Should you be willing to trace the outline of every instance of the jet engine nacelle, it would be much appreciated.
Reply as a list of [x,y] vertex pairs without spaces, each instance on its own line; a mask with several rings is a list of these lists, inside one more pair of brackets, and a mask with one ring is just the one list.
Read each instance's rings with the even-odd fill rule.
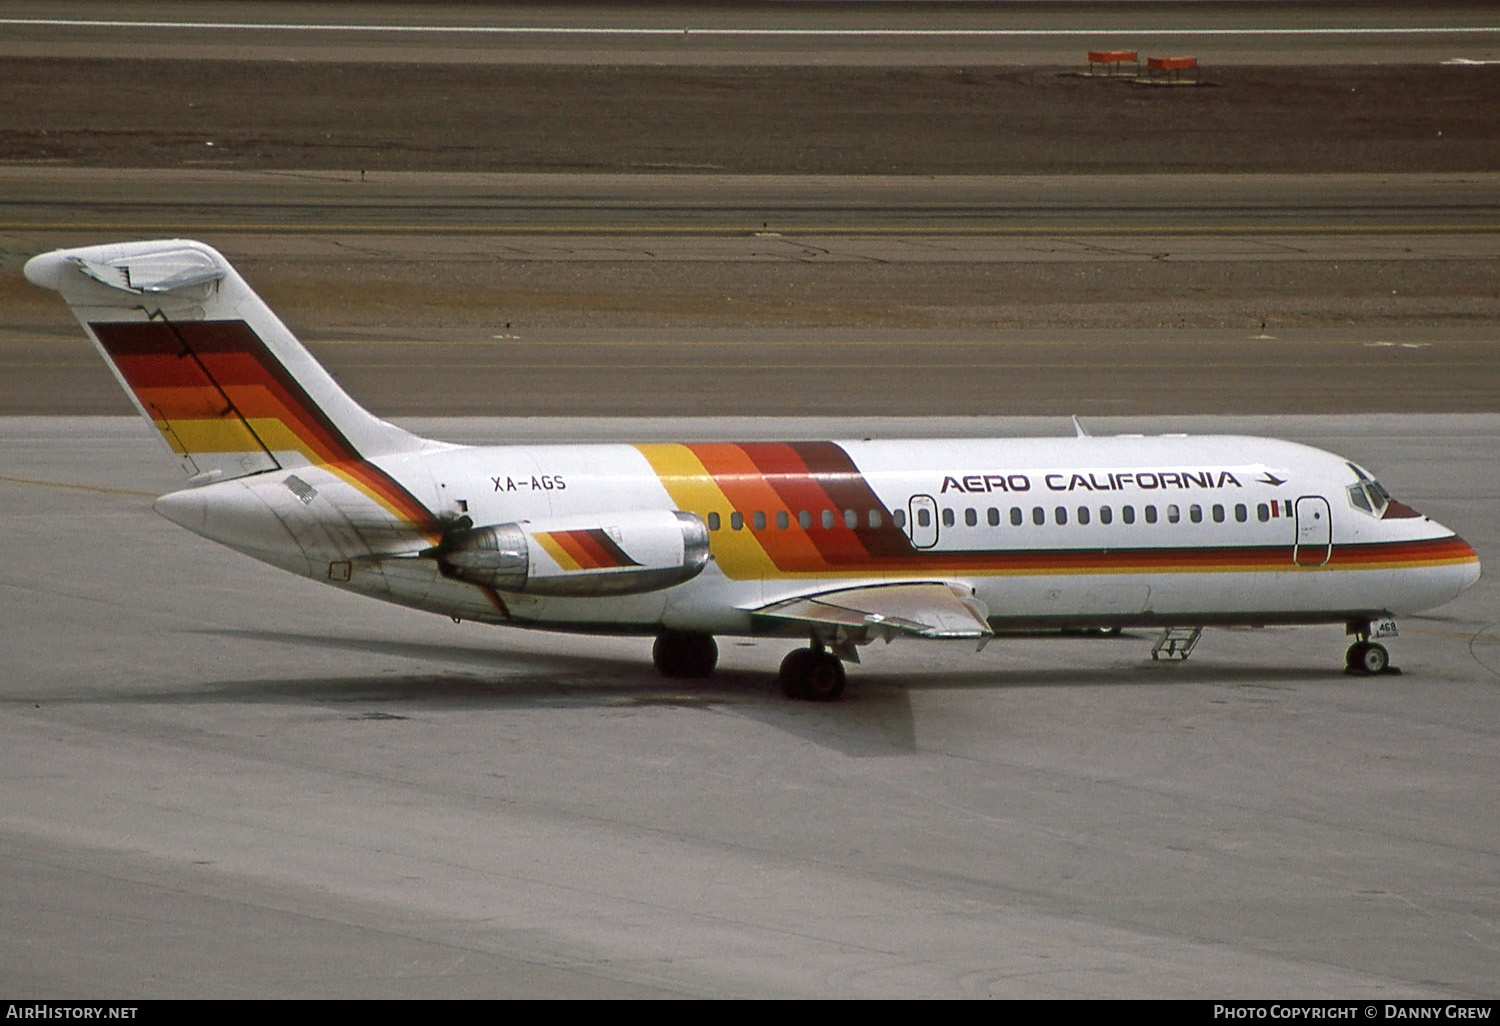
[[500,591],[556,596],[591,596],[632,594],[662,589],[690,580],[701,572],[709,557],[708,533],[702,520],[692,513],[657,510],[520,522],[466,529],[449,535],[436,553],[443,574]]

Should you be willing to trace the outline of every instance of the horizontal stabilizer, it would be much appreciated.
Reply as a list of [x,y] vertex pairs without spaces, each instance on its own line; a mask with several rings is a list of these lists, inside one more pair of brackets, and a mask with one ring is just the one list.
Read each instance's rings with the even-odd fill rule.
[[979,609],[961,597],[955,587],[941,582],[923,582],[846,588],[778,602],[753,611],[758,615],[848,630],[863,630],[889,637],[898,632],[933,639],[989,638],[993,633]]
[[73,258],[78,269],[93,279],[122,291],[138,294],[162,294],[224,278],[225,270],[213,257],[199,249],[185,248],[149,251],[134,255],[128,255],[105,261],[90,260],[83,257]]

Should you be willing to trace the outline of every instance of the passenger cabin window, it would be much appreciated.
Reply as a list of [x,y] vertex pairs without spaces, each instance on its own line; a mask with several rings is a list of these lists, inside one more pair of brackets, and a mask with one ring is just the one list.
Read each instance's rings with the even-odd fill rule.
[[1086,525],[1090,523],[1091,517],[1091,512],[1089,508],[1081,505],[1077,510],[1077,522],[1081,525]]
[[1068,524],[1068,513],[1066,507],[1059,506],[1054,509],[1055,521],[1059,526]]
[[785,530],[789,528],[789,515],[788,511],[783,510],[776,513],[776,525],[778,529]]
[[1113,513],[1111,507],[1106,505],[1100,508],[1099,517],[1101,524],[1108,525],[1112,523],[1113,519]]
[[710,531],[716,531],[720,530],[721,522],[719,512],[709,512],[707,519],[707,525]]
[[798,513],[798,522],[800,527],[805,530],[810,530],[812,526],[812,518],[809,511],[803,510]]
[[1001,522],[1000,509],[992,507],[987,510],[987,522],[990,527],[998,527]]
[[820,521],[824,530],[832,530],[835,524],[835,516],[833,511],[826,509],[822,511]]
[[767,526],[767,519],[764,511],[757,511],[753,513],[753,522],[755,530],[765,530]]
[[1179,507],[1175,504],[1169,504],[1166,508],[1166,516],[1169,523],[1175,524],[1180,522],[1181,517]]
[[844,522],[846,527],[850,530],[854,530],[858,528],[859,520],[857,512],[851,508],[844,511]]
[[1134,507],[1130,505],[1125,505],[1122,509],[1121,513],[1123,522],[1128,525],[1135,523],[1136,515]]
[[[878,529],[882,527],[883,521],[881,511],[872,509],[868,512],[867,523],[869,528],[874,529]],[[898,526],[901,521],[899,511],[896,516]]]
[[1158,511],[1154,505],[1147,505],[1144,509],[1144,518],[1146,523],[1150,524],[1154,524],[1158,522]]
[[967,508],[965,511],[965,524],[969,527],[975,527],[978,523],[978,516],[977,511],[973,508]]
[[743,530],[744,522],[743,514],[738,511],[733,511],[730,516],[730,525],[732,530],[736,531]]
[[924,507],[916,511],[916,519],[918,527],[926,528],[931,526],[931,518],[930,511]]
[[1010,521],[1013,526],[1021,526],[1024,518],[1022,510],[1018,507],[1012,507],[1009,515]]
[[1265,503],[1259,503],[1257,507],[1257,517],[1260,522],[1264,523],[1269,521],[1270,517],[1269,506]]
[[1248,519],[1248,512],[1246,504],[1240,503],[1235,505],[1235,518],[1238,523],[1245,523]]
[[[895,524],[899,529],[905,529],[907,522],[906,514],[905,510],[899,509],[892,512],[892,517]],[[878,518],[878,514],[872,513],[872,517]],[[878,526],[873,523],[872,526]]]
[[1192,504],[1189,508],[1189,518],[1191,522],[1196,524],[1203,522],[1203,511],[1201,506],[1197,504]]
[[1038,506],[1033,508],[1032,515],[1033,523],[1038,526],[1043,526],[1046,522],[1046,514],[1044,509]]
[[942,512],[942,522],[944,527],[953,527],[955,524],[955,515],[953,509],[949,508],[945,508]]

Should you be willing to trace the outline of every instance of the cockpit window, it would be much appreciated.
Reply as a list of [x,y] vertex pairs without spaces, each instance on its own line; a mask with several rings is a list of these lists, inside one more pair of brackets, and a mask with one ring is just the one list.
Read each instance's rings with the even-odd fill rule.
[[1348,466],[1360,480],[1347,487],[1350,505],[1378,519],[1380,519],[1391,500],[1389,493],[1372,477],[1358,466],[1349,462]]
[[1372,515],[1374,511],[1368,499],[1362,482],[1358,482],[1347,487],[1350,504],[1355,508]]

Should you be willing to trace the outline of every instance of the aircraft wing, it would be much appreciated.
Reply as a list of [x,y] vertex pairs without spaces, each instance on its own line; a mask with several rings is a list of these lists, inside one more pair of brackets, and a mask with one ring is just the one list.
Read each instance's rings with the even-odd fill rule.
[[966,602],[955,587],[941,582],[921,582],[844,588],[777,602],[754,610],[757,615],[853,631],[866,631],[889,639],[899,633],[933,639],[988,638],[993,634],[983,614],[970,600]]

